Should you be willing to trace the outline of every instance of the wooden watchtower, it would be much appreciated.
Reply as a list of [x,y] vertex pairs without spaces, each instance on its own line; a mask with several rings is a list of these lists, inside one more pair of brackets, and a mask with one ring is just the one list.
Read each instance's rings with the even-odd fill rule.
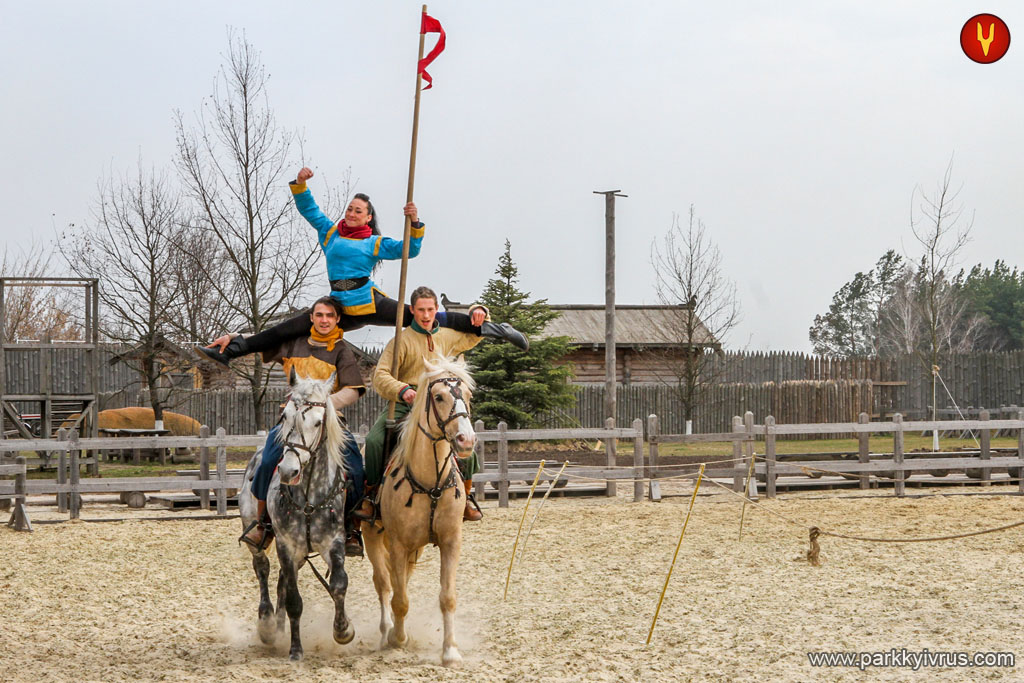
[[[0,277],[0,438],[17,435],[23,438],[51,438],[68,419],[83,436],[97,436],[99,337],[98,312],[99,298],[98,279],[27,277]],[[6,329],[11,290],[19,287],[80,289],[82,294],[81,341],[54,341],[47,335],[42,339],[29,341],[9,338],[11,331]],[[38,408],[39,430],[31,430],[24,417],[34,403]],[[69,368],[68,372],[56,372],[57,367]]]

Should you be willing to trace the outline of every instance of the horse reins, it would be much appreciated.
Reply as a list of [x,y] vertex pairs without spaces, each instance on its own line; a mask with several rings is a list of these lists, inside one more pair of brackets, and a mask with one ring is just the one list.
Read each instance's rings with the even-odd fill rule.
[[[460,499],[461,491],[454,461],[454,454],[457,449],[452,439],[447,438],[446,428],[453,421],[461,417],[469,418],[470,414],[464,410],[457,412],[458,401],[465,403],[461,388],[462,380],[456,377],[444,377],[432,381],[427,385],[428,399],[431,407],[426,410],[426,422],[429,429],[431,412],[433,412],[440,434],[436,436],[423,427],[418,421],[417,426],[431,441],[433,447],[436,476],[434,488],[427,489],[414,478],[406,464],[405,475],[393,485],[396,491],[403,481],[408,481],[412,490],[405,507],[411,507],[413,496],[417,494],[425,494],[430,498],[429,542],[436,545],[436,535],[434,531],[434,520],[437,504],[446,489],[455,488],[455,499]],[[446,387],[453,399],[452,406],[446,419],[442,417],[430,392],[433,386],[440,383]],[[437,446],[442,441],[448,441],[451,447],[449,457],[444,458],[443,464],[438,462]],[[449,460],[448,474],[442,483],[442,475]],[[397,477],[397,470],[394,470],[391,477]]]

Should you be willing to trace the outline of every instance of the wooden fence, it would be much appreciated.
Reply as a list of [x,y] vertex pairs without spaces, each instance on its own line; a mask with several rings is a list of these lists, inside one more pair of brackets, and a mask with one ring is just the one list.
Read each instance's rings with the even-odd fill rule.
[[[490,482],[498,487],[499,507],[508,507],[510,483],[536,478],[537,464],[512,466],[507,455],[510,441],[575,440],[601,439],[610,445],[606,467],[573,467],[563,477],[543,470],[538,480],[560,483],[576,480],[604,481],[603,494],[614,495],[616,481],[633,480],[633,501],[643,500],[646,480],[652,500],[660,499],[661,474],[659,445],[665,443],[731,442],[734,457],[726,466],[705,468],[705,477],[731,479],[733,490],[756,497],[760,479],[767,497],[775,497],[780,476],[824,473],[857,477],[862,488],[870,487],[870,476],[893,481],[895,496],[904,496],[907,478],[913,473],[944,474],[952,470],[967,470],[968,477],[991,483],[993,468],[1005,468],[1018,486],[1018,493],[1024,496],[1024,411],[1019,411],[1015,419],[992,420],[986,410],[975,420],[937,421],[904,421],[900,415],[887,422],[870,422],[867,413],[861,413],[857,422],[826,424],[777,424],[774,416],[767,416],[762,424],[755,424],[753,413],[748,411],[743,418],[734,417],[731,431],[707,434],[676,434],[660,432],[657,415],[649,416],[646,434],[639,418],[628,428],[510,430],[501,422],[496,430],[487,430],[477,421],[477,451],[483,469],[472,478],[479,495]],[[222,427],[213,437],[205,425],[197,437],[133,437],[116,439],[80,439],[77,432],[63,433],[55,440],[0,440],[0,454],[28,450],[59,453],[58,480],[25,480],[25,458],[14,465],[0,465],[0,475],[17,475],[15,482],[0,480],[0,499],[15,499],[16,507],[10,523],[31,527],[23,507],[25,495],[56,495],[59,511],[68,513],[72,519],[80,517],[81,493],[128,493],[152,491],[200,491],[200,506],[209,510],[211,491],[215,495],[217,515],[226,515],[228,489],[242,488],[242,474],[226,470],[227,447],[260,447],[266,435],[227,436]],[[101,478],[80,479],[82,452],[107,450],[114,446],[119,449],[158,449],[197,448],[200,454],[198,476]],[[788,462],[776,452],[777,438],[806,434],[833,436],[854,433],[858,441],[857,460],[804,460]],[[977,431],[980,437],[978,455],[926,453],[908,460],[904,448],[905,433],[948,428]],[[1017,434],[1017,448],[1013,456],[993,456],[990,437],[997,430],[1009,430]],[[870,454],[868,438],[873,434],[892,434],[892,453]],[[632,465],[619,466],[614,444],[621,439],[633,441]],[[486,443],[497,444],[497,467],[489,467]],[[755,457],[754,442],[763,441],[764,456]],[[648,441],[648,461],[643,460],[643,441]],[[365,434],[355,433],[357,442],[363,442]],[[210,449],[215,451],[212,471]],[[755,478],[744,483],[751,471]]]
[[[942,476],[953,470],[966,469],[969,477],[989,482],[993,468],[1008,468],[1011,481],[1017,481],[1019,494],[1024,494],[1024,412],[1018,412],[1015,419],[992,420],[986,410],[975,420],[937,421],[905,421],[897,414],[890,422],[870,422],[867,413],[861,413],[857,422],[829,424],[777,424],[774,417],[768,416],[761,425],[755,424],[753,414],[748,411],[743,418],[734,417],[732,431],[718,434],[664,434],[659,431],[657,415],[650,415],[648,425],[650,496],[658,499],[659,443],[731,442],[733,448],[734,460],[728,468],[707,468],[704,476],[732,478],[734,491],[747,490],[743,482],[754,459],[753,473],[763,480],[766,496],[775,497],[779,475],[822,473],[856,476],[862,489],[870,486],[870,475],[894,481],[895,496],[904,496],[906,480],[911,473],[920,472]],[[791,463],[781,462],[776,449],[776,440],[782,436],[809,435],[831,437],[854,433],[858,440],[857,461],[839,460],[805,460]],[[956,453],[951,457],[940,457],[939,453],[916,454],[911,460],[906,458],[904,439],[907,432],[926,432],[937,429],[976,430],[980,436],[978,456]],[[992,457],[990,440],[993,432],[1007,430],[1017,433],[1017,448],[1014,457]],[[893,438],[893,453],[870,454],[868,440],[872,434],[891,434]],[[753,451],[754,440],[764,440],[764,457],[758,463]]]
[[25,506],[25,499],[27,494],[26,479],[26,462],[24,457],[19,456],[15,464],[0,465],[0,476],[15,476],[12,493],[4,493],[0,490],[0,501],[6,504],[1,509],[12,508],[11,514],[6,526],[11,527],[18,531],[32,531],[31,522]]

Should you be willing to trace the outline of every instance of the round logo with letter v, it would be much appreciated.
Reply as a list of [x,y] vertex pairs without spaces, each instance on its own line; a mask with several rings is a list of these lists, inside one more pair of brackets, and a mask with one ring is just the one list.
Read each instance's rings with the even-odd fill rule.
[[975,62],[985,64],[996,62],[1006,54],[1010,44],[1010,34],[1007,25],[997,16],[990,14],[979,14],[970,18],[964,25],[961,31],[960,38],[961,47],[966,56]]

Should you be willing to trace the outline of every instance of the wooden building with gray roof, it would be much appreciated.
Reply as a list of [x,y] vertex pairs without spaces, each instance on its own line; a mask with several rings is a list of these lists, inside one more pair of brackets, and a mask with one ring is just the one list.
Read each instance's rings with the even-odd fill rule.
[[[692,309],[691,305],[615,305],[616,365],[617,381],[623,385],[674,382],[678,373],[671,368],[678,367],[687,354],[720,350],[720,344],[698,318],[691,322]],[[560,315],[547,324],[543,337],[569,336],[571,352],[563,359],[575,366],[575,382],[579,384],[603,384],[605,377],[605,305],[599,304],[555,305],[549,307]],[[446,310],[467,311],[468,305],[451,302],[441,297]],[[692,324],[692,334],[687,332]]]

